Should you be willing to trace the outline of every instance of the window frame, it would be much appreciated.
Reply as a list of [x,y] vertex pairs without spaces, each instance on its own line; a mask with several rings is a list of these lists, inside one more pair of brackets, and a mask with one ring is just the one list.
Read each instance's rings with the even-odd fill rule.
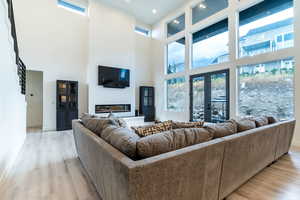
[[135,33],[142,35],[146,37],[151,37],[151,30],[141,26],[135,25],[134,30]]
[[[251,65],[255,65],[259,66],[272,62],[281,61],[281,63],[284,61],[288,60],[292,62],[294,66],[294,70],[296,69],[295,62],[295,57],[291,56],[293,57],[284,57],[286,58],[268,60],[264,62],[254,63],[241,65],[237,66],[237,74],[236,72],[237,80],[237,92],[236,99],[237,97],[237,102],[236,107],[237,105],[236,112],[236,117],[239,118],[244,117],[240,115],[240,97],[241,89],[240,84],[240,70],[243,66],[244,67]],[[293,112],[294,118],[296,115],[296,100],[295,102],[296,94],[296,89],[295,85],[296,81],[296,76],[295,71],[293,77],[292,83],[293,81]]]
[[[183,38],[176,39],[167,43],[166,42],[165,49],[165,61],[166,59],[165,64],[165,71],[164,69],[165,75],[170,75],[179,74],[185,72],[186,68],[186,61],[187,63],[186,59],[187,43],[186,37],[181,37]],[[169,57],[169,45],[172,45],[170,44],[175,43],[183,39],[185,40],[184,57],[184,67],[183,71],[176,72],[172,73],[168,73]]]
[[[237,49],[237,60],[242,59],[246,57],[253,57],[258,56],[262,54],[267,54],[282,50],[282,49],[280,49],[272,50],[272,42],[270,46],[271,46],[269,51],[259,54],[243,56],[241,56],[240,39],[241,39],[240,32],[240,21],[241,21],[240,17],[240,13],[241,13],[249,9],[256,7],[260,4],[268,0],[250,0],[250,2],[245,1],[245,6],[241,1],[240,4],[238,7],[243,7],[236,10],[238,15],[237,16],[236,22],[237,34],[236,39],[237,39],[236,43]],[[290,0],[293,1],[293,6],[294,14],[293,18],[294,20],[295,18],[295,0]],[[293,19],[293,32],[294,30],[295,32],[295,23]],[[286,47],[289,48],[294,48],[295,44],[294,45],[293,47]],[[269,24],[268,24],[266,25],[271,25]],[[257,27],[255,28],[260,28],[258,27]],[[260,19],[262,19],[261,17]],[[253,20],[252,22],[254,22]],[[295,41],[293,42],[295,43]],[[282,48],[284,49],[286,48]]]
[[[181,75],[177,76],[176,76],[168,78],[164,80],[165,96],[164,94],[165,98],[165,107],[164,105],[165,111],[170,112],[172,112],[177,113],[186,111],[186,109],[184,105],[182,110],[169,110],[168,103],[169,94],[168,89],[168,81],[175,79],[179,79],[182,78],[184,79],[183,86],[185,95],[184,96],[187,94],[187,90],[186,92],[187,86],[187,81],[185,76],[179,76]],[[186,104],[186,99],[184,99],[184,104]]]
[[[187,13],[185,12],[180,12],[180,14],[174,16],[165,23],[164,22],[165,32],[165,38],[168,39],[172,38],[177,35],[185,31],[187,27],[188,24],[186,23],[187,21]],[[175,20],[181,17],[182,16],[184,16],[184,26],[183,30],[180,31],[174,34],[170,35],[169,34],[168,25],[174,21]]]
[[[190,67],[189,65],[190,70],[195,70],[203,68],[208,68],[214,66],[225,66],[227,65],[225,64],[230,62],[230,49],[229,45],[230,41],[229,18],[227,15],[226,17],[224,17],[219,20],[215,21],[215,22],[210,24],[206,26],[204,26],[200,29],[196,31],[191,32],[190,56],[189,62],[190,60]],[[194,51],[193,44],[194,46],[193,39],[193,35],[200,31],[204,30],[221,22],[225,20],[227,19],[228,31],[228,60],[224,62],[213,64],[208,65],[204,66],[194,66],[193,60],[194,56]],[[209,38],[211,38],[210,36]]]
[[[292,57],[294,57],[296,61],[298,56],[296,53],[295,47],[297,38],[295,38],[300,36],[294,35],[294,47],[282,49],[253,56],[241,57],[239,55],[240,50],[239,41],[239,13],[262,2],[263,0],[245,0],[241,1],[237,0],[229,1],[228,7],[194,24],[192,22],[192,8],[203,0],[197,0],[189,3],[173,15],[169,16],[163,20],[162,35],[155,35],[155,38],[160,38],[164,44],[164,63],[163,67],[164,97],[164,108],[167,108],[166,98],[167,96],[165,80],[175,77],[181,76],[185,76],[187,81],[190,76],[198,74],[216,71],[223,70],[230,66],[230,117],[235,119],[238,115],[238,105],[237,107],[238,99],[238,70],[239,66],[255,64],[256,63],[263,63],[275,60],[280,60]],[[229,44],[229,61],[222,63],[205,67],[196,68],[192,68],[192,34],[213,24],[226,18],[228,18]],[[166,74],[167,66],[167,44],[183,37],[186,37],[186,50],[185,62],[186,64],[184,72],[173,74]],[[167,24],[177,16],[181,16],[184,11],[185,13],[186,23],[185,30],[182,31],[170,37],[167,34]],[[186,117],[190,111],[186,111],[184,118],[186,120],[191,120]],[[294,28],[296,24],[296,19],[294,15]],[[293,5],[295,11],[295,0],[294,0]],[[189,94],[188,88],[185,94]],[[186,108],[187,110],[190,105],[187,105]],[[294,95],[294,97],[294,103],[296,100]]]

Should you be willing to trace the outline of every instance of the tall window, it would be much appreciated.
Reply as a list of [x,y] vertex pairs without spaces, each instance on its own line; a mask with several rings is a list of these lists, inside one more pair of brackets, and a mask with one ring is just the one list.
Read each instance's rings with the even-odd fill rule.
[[218,64],[229,60],[229,51],[228,44],[229,40],[228,27],[228,19],[227,19],[208,27],[193,34],[193,44],[192,48],[193,52],[192,65],[193,68],[203,67],[214,64]]
[[243,117],[246,116],[260,116],[265,115],[274,116],[281,120],[289,119],[294,117],[294,59],[286,59],[284,60],[279,60],[260,64],[243,66],[239,68],[239,115]]
[[151,34],[150,30],[147,29],[139,26],[135,26],[135,27],[134,31],[139,34],[146,36],[150,36],[150,32]]
[[168,37],[169,37],[178,33],[184,30],[185,28],[185,14],[182,15],[168,23],[167,26],[167,31]]
[[183,38],[181,39],[171,43],[167,46],[167,53],[168,51],[167,58],[167,74],[182,72],[185,70],[185,38]]
[[182,111],[184,110],[185,102],[185,94],[186,96],[185,87],[185,78],[183,77],[178,77],[180,78],[176,78],[168,80],[167,81],[167,110],[170,111]]
[[192,9],[192,23],[195,24],[200,21],[228,7],[228,0],[204,0],[198,4],[194,7]]
[[285,48],[294,47],[294,40],[293,19],[294,15],[293,8],[293,0],[264,0],[263,2],[241,12],[239,22],[240,20],[240,26],[239,30],[240,34],[240,57],[248,56],[252,56]]

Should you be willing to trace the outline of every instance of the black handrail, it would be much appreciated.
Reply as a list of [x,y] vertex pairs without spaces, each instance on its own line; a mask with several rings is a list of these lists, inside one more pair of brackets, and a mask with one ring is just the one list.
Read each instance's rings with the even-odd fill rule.
[[14,16],[14,12],[12,0],[7,0],[8,8],[8,13],[11,25],[11,34],[13,38],[14,42],[14,49],[16,56],[16,64],[18,64],[19,60],[19,51],[17,37],[15,23]]
[[21,94],[24,94],[25,96],[26,92],[26,67],[22,60],[19,57],[18,68],[19,83],[21,87]]
[[11,35],[14,41],[14,49],[16,57],[17,71],[19,78],[19,83],[21,87],[21,93],[25,95],[26,91],[26,66],[23,62],[19,56],[19,50],[17,37],[16,30],[14,15],[14,12],[12,0],[7,0],[8,8],[8,15],[11,25]]

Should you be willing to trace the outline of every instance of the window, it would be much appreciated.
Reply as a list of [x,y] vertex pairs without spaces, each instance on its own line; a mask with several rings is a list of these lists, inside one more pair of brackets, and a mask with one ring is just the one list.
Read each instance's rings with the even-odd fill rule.
[[228,0],[203,0],[203,1],[192,8],[192,23],[195,24],[200,21],[228,7]]
[[252,56],[285,48],[294,47],[293,28],[293,19],[294,15],[293,8],[293,0],[266,0],[246,10],[245,10],[240,13],[240,26],[239,30],[240,34],[240,57],[248,56]]
[[70,11],[78,13],[84,15],[86,15],[86,8],[83,6],[76,5],[73,3],[63,0],[58,0],[57,2],[59,7],[61,7]]
[[186,97],[185,88],[185,78],[183,77],[179,77],[181,78],[176,78],[168,80],[167,81],[167,110],[170,111],[176,111],[176,112],[185,110],[184,109],[185,103],[185,95]]
[[167,33],[168,37],[169,37],[178,33],[184,30],[185,28],[185,14],[182,15],[168,23],[167,26]]
[[281,120],[289,119],[294,117],[294,63],[293,59],[287,59],[281,60],[259,64],[243,66],[239,68],[239,115],[243,117],[248,116],[264,116],[262,115],[274,116]]
[[193,34],[192,57],[192,68],[204,67],[209,65],[222,63],[229,60],[229,49],[228,44],[229,40],[228,27],[228,19],[227,19],[208,27]]
[[146,36],[150,36],[150,31],[144,28],[143,28],[136,26],[135,28],[135,32],[142,35]]
[[185,38],[183,38],[181,39],[176,41],[169,44],[168,43],[167,50],[167,74],[182,72],[185,70]]

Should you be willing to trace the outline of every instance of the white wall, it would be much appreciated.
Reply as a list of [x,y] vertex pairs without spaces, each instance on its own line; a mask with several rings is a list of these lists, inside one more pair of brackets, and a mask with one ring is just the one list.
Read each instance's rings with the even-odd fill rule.
[[154,86],[153,75],[153,69],[151,56],[152,40],[150,37],[146,37],[140,34],[136,33],[135,34],[135,57],[136,75],[135,79],[136,83],[136,91],[135,89],[136,95],[136,109],[139,109],[139,105],[140,101],[139,96],[140,95],[139,88],[141,86]]
[[43,122],[43,73],[44,72],[27,70],[26,75],[26,92],[27,112],[27,127],[34,128],[42,128]]
[[[278,59],[283,59],[289,57],[294,57],[296,63],[295,86],[296,90],[295,95],[296,113],[295,118],[300,121],[300,72],[299,68],[300,64],[300,55],[297,51],[300,47],[300,0],[294,0],[295,6],[295,47],[253,57],[237,59],[236,42],[237,29],[236,28],[237,21],[236,12],[239,9],[245,8],[260,1],[258,0],[244,0],[240,2],[237,0],[230,0],[228,8],[192,26],[190,18],[191,14],[191,7],[201,0],[195,0],[178,9],[169,15],[153,27],[153,35],[152,50],[152,63],[155,67],[154,72],[154,81],[157,93],[156,94],[156,112],[160,120],[176,120],[189,121],[189,75],[202,73],[230,68],[230,86],[231,117],[235,118],[237,114],[236,106],[237,102],[236,77],[237,67],[244,64],[261,63]],[[230,40],[229,47],[231,53],[230,58],[230,62],[203,68],[191,70],[190,67],[189,57],[191,45],[191,34],[196,31],[218,22],[227,17],[229,17]],[[187,40],[186,51],[186,68],[184,72],[176,74],[165,75],[164,70],[166,61],[165,60],[165,48],[168,43],[181,38],[185,36]],[[186,86],[186,104],[185,111],[180,113],[167,111],[165,107],[166,103],[165,86],[165,80],[173,78],[183,76],[187,79]],[[165,31],[165,24],[185,12],[186,14],[186,30],[179,33],[169,38],[166,38]],[[294,144],[300,145],[300,123],[297,123],[295,135]]]
[[[148,84],[151,80],[152,76],[151,69],[149,64],[150,60],[150,39],[148,38],[137,36],[133,29],[136,22],[135,18],[128,15],[116,9],[103,4],[96,0],[90,0],[89,16],[90,20],[89,25],[89,52],[88,71],[89,93],[89,113],[95,113],[95,105],[104,104],[131,104],[132,109],[131,113],[121,113],[120,116],[134,115],[135,111],[136,101],[138,97],[136,94],[136,88],[143,84]],[[129,88],[121,89],[114,89],[98,86],[98,65],[110,66],[114,67],[127,68],[131,70],[131,83]],[[149,68],[148,71],[144,69]]]
[[[125,115],[134,115],[135,103],[138,98],[134,89],[142,84],[151,83],[152,78],[151,67],[148,71],[150,60],[150,38],[142,37],[136,35],[133,30],[136,20],[132,17],[117,10],[104,5],[97,0],[93,0],[89,1],[89,16],[82,16],[58,7],[55,0],[29,0],[25,1],[19,0],[14,0],[17,32],[19,38],[20,54],[29,70],[44,71],[44,107],[43,126],[44,130],[54,130],[56,126],[56,80],[61,79],[79,81],[80,85],[79,92],[79,113],[87,112],[94,113],[96,104],[132,104],[132,113],[122,113]],[[131,87],[124,89],[108,89],[97,85],[98,74],[97,69],[97,65],[104,65],[131,69]],[[137,73],[143,73],[143,76],[136,76]]]
[[25,96],[21,95],[20,88],[17,75],[17,67],[15,63],[15,56],[13,48],[13,42],[10,33],[10,24],[8,20],[8,17],[6,0],[0,0],[0,40],[1,42],[0,49],[0,120],[0,185],[2,180],[2,179],[12,165],[14,160],[22,146],[25,139],[26,133],[26,111]]
[[58,7],[55,0],[14,0],[15,14],[17,33],[19,39],[20,55],[29,70],[44,71],[44,103],[43,107],[44,113],[43,120],[44,130],[56,130],[56,80],[68,80],[79,81],[79,113],[87,112],[87,95],[86,70],[88,51],[88,17],[77,14]]

